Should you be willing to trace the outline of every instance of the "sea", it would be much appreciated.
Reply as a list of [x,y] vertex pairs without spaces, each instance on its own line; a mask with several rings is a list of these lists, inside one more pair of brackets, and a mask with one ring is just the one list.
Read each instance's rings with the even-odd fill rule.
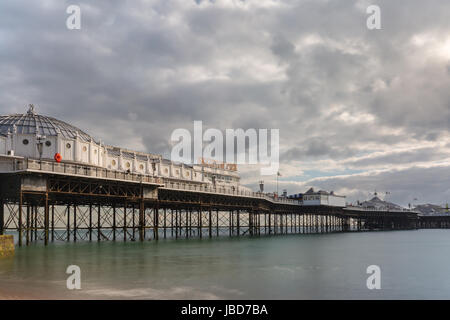
[[[423,229],[407,231],[384,231],[296,235],[225,237],[207,239],[178,239],[138,242],[103,242],[51,243],[46,247],[41,243],[16,248],[15,257],[0,260],[0,297],[43,299],[239,299],[450,299],[450,230]],[[67,279],[74,275],[67,272],[71,265],[79,267],[80,290],[72,287]],[[373,265],[378,269],[379,286],[375,288],[367,283],[373,283]]]

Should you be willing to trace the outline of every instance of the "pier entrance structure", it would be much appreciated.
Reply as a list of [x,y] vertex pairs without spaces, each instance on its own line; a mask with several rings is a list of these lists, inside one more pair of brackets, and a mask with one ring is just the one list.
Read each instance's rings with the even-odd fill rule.
[[119,240],[128,241],[167,238],[177,238],[308,233],[320,233],[353,231],[415,229],[418,225],[417,213],[409,211],[377,211],[328,205],[306,205],[301,201],[258,192],[253,192],[239,183],[240,178],[234,166],[208,164],[190,165],[174,163],[158,155],[142,153],[105,145],[75,127],[56,119],[36,114],[32,105],[26,113],[0,117],[0,233],[15,232],[19,246],[39,241],[46,243],[54,241],[92,241]]

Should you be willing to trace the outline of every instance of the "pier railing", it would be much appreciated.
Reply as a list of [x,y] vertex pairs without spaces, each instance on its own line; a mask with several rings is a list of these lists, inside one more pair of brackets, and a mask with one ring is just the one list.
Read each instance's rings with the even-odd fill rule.
[[214,186],[203,184],[194,184],[187,182],[181,182],[165,181],[164,186],[165,188],[170,189],[189,191],[202,192],[215,193],[234,196],[241,196],[248,197],[265,199],[272,202],[299,205],[301,204],[300,201],[291,199],[281,198],[277,198],[271,197],[263,193],[244,190],[241,190],[238,188],[219,186],[214,187]]
[[351,206],[348,206],[344,208],[344,210],[355,211],[375,212],[394,212],[392,213],[400,212],[404,212],[419,213],[419,212],[409,209],[404,208],[402,209],[397,209],[377,208],[367,208]]
[[52,173],[72,175],[78,175],[96,178],[112,179],[155,184],[163,185],[163,180],[159,177],[155,177],[148,175],[129,173],[123,171],[109,170],[109,169],[92,166],[69,163],[60,163],[52,161],[29,159],[16,159],[13,166],[13,171],[21,171],[25,170],[40,171]]
[[145,174],[139,174],[123,171],[111,170],[104,168],[94,166],[63,162],[59,163],[55,161],[42,160],[36,159],[14,157],[12,164],[12,171],[22,171],[27,170],[61,174],[83,176],[97,178],[111,179],[145,183],[158,184],[168,189],[219,194],[234,196],[240,196],[265,199],[272,202],[296,205],[301,205],[301,201],[290,199],[272,197],[260,192],[254,192],[237,188],[221,186],[214,186],[203,183],[195,183],[188,181],[174,181],[170,179],[162,177],[156,177]]
[[[19,171],[27,170],[36,171],[40,171],[52,173],[83,176],[97,178],[110,179],[153,184],[157,184],[166,189],[219,194],[264,199],[271,202],[276,203],[295,205],[303,205],[302,201],[280,197],[275,197],[259,192],[255,192],[243,190],[238,187],[214,186],[206,183],[192,182],[188,180],[175,180],[163,177],[156,177],[145,174],[140,174],[123,171],[111,170],[104,168],[93,166],[73,163],[52,161],[17,157],[8,157],[8,160],[12,160],[12,171]],[[376,209],[356,207],[351,206],[344,209],[347,210],[355,211],[394,212],[406,212],[419,213],[412,210],[406,209]]]

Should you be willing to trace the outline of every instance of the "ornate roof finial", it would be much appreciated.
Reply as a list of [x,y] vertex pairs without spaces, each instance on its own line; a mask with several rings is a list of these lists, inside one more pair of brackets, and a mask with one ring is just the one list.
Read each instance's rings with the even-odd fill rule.
[[34,115],[35,115],[35,111],[34,108],[35,108],[33,104],[29,104],[29,108],[27,112],[27,114]]

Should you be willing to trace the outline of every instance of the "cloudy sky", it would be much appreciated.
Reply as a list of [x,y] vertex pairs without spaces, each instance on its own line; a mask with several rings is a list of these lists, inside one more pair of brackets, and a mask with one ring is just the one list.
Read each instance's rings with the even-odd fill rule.
[[[346,194],[349,201],[367,198],[375,189],[381,194],[390,192],[387,199],[405,205],[414,201],[442,204],[450,200],[450,2],[446,0],[371,1],[361,0],[244,0],[78,1],[45,0],[39,1],[6,0],[0,3],[0,114],[24,112],[28,103],[34,103],[39,113],[50,115],[75,125],[106,143],[166,155],[170,155],[170,135],[176,127],[192,130],[193,120],[202,120],[205,126],[224,130],[228,128],[280,128],[280,190],[286,188],[289,193],[303,192],[310,186]],[[258,168],[240,166],[243,183],[255,189],[260,178],[265,181],[267,191],[275,190],[275,176],[260,177]],[[367,30],[367,7],[373,3],[381,7],[381,30]],[[66,9],[72,3],[81,7],[81,30],[68,30]]]

